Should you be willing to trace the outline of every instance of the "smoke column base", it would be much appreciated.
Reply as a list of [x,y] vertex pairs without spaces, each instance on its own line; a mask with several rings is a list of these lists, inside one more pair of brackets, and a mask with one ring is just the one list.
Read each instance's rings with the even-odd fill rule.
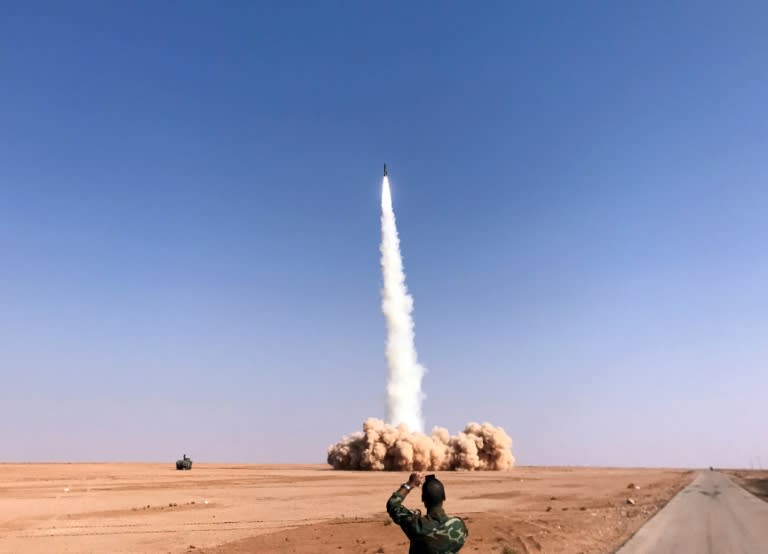
[[407,426],[403,424],[396,426],[385,424],[381,419],[369,418],[364,422],[362,431],[347,436],[328,448],[327,462],[336,470],[396,471],[485,470],[505,471],[514,468],[515,460],[511,450],[512,440],[502,427],[496,427],[489,423],[469,423],[463,431],[453,436],[444,428],[435,427],[429,436],[419,432],[410,432]]

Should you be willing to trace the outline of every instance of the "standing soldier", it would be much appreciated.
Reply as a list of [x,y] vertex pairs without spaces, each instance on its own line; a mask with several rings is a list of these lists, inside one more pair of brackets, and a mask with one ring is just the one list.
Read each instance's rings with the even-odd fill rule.
[[[402,484],[398,490],[393,493],[387,503],[387,512],[395,523],[399,525],[410,541],[409,554],[449,554],[458,552],[463,546],[468,535],[468,531],[463,521],[459,518],[446,515],[442,505],[446,497],[443,485],[434,475],[428,475],[425,480],[421,473],[412,473],[407,483]],[[427,516],[422,516],[419,510],[411,511],[401,504],[413,487],[419,487],[423,482],[422,499],[427,512]]]

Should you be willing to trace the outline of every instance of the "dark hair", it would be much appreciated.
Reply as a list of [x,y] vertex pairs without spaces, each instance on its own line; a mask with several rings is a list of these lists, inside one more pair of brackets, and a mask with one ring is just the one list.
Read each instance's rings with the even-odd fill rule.
[[445,492],[443,484],[436,478],[434,474],[431,474],[426,476],[422,489],[422,500],[426,506],[430,507],[440,505],[445,499]]

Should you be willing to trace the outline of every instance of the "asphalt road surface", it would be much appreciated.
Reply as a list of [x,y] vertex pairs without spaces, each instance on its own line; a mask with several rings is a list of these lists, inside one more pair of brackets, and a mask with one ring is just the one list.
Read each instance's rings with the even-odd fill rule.
[[715,471],[702,471],[692,483],[677,495],[627,542],[616,554],[768,554],[768,504],[740,487],[728,477]]

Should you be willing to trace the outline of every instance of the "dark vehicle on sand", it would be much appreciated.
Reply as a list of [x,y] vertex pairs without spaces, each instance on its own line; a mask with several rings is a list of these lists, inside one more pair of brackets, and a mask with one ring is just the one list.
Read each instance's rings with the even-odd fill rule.
[[192,470],[192,459],[188,458],[186,454],[184,454],[182,459],[176,460],[176,470]]

